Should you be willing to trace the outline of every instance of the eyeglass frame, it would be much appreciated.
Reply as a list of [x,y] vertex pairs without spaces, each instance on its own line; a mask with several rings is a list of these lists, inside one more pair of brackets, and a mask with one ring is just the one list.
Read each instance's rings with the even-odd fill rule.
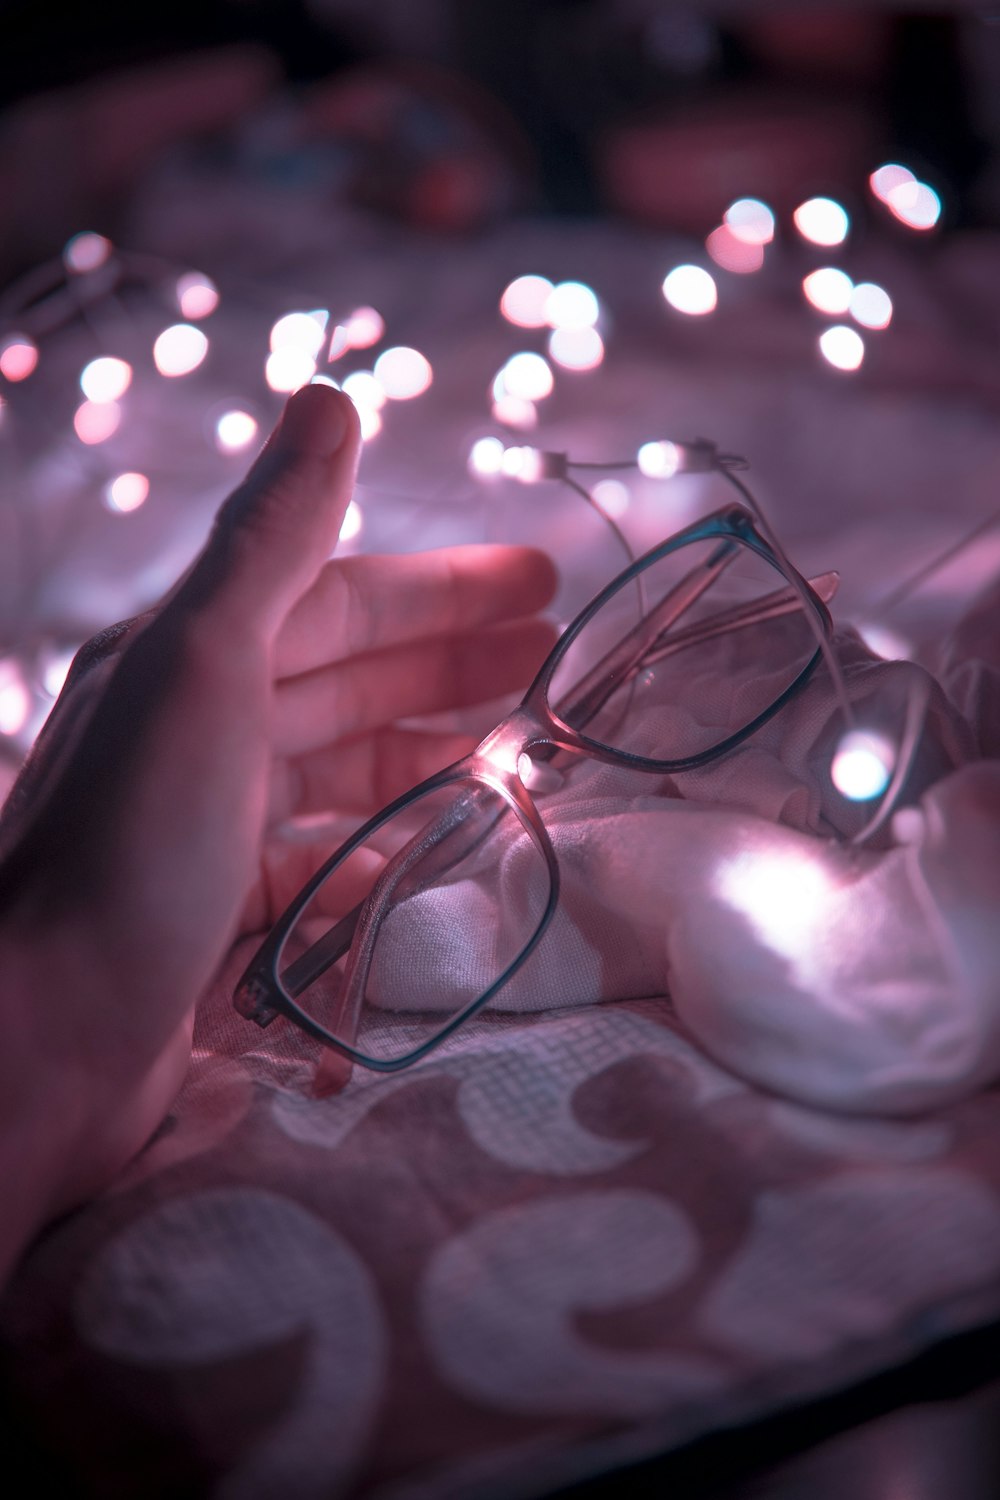
[[[418,1062],[491,1001],[526,962],[546,932],[557,909],[560,891],[559,860],[533,796],[518,772],[519,759],[537,747],[589,757],[617,767],[665,775],[692,769],[717,759],[753,735],[803,688],[824,655],[840,676],[830,646],[834,624],[823,600],[761,527],[747,504],[732,502],[660,542],[617,575],[581,610],[561,634],[517,707],[470,752],[391,801],[337,848],[293,899],[256,952],[234,989],[233,1004],[239,1013],[264,1028],[281,1014],[316,1041],[374,1072],[393,1073]],[[465,782],[491,787],[515,814],[547,863],[549,898],[532,936],[492,985],[448,1020],[432,1037],[398,1058],[373,1058],[329,1031],[300,1008],[277,973],[282,951],[299,917],[328,877],[386,823],[428,794]],[[575,639],[613,596],[659,561],[692,542],[722,538],[747,547],[776,569],[803,605],[817,639],[817,649],[782,693],[749,723],[709,748],[682,758],[657,760],[603,745],[567,724],[553,710],[546,695],[559,664]],[[377,888],[377,882],[367,896],[294,963],[299,965],[319,948],[330,945],[346,922],[354,920],[348,941],[297,986],[299,994],[354,944],[358,916]],[[728,470],[736,461],[717,457],[712,464],[753,503],[753,496]],[[635,628],[646,624],[677,590],[673,590]],[[654,634],[652,645],[673,622],[669,621]],[[645,650],[631,665],[643,664]],[[607,655],[614,655],[633,632]],[[589,681],[596,668],[580,681]]]

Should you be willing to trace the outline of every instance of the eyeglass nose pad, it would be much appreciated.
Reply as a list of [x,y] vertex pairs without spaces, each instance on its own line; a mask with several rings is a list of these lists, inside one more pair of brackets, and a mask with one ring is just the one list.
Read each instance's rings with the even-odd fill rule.
[[539,795],[548,795],[561,789],[565,782],[565,772],[546,760],[535,759],[527,752],[523,752],[518,761],[518,774],[523,784],[531,793]]

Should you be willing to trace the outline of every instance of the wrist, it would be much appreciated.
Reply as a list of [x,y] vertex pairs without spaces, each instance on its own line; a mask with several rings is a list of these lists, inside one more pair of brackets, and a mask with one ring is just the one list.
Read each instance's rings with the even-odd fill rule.
[[49,994],[46,978],[27,961],[20,947],[0,931],[0,1019],[3,1029],[3,1047],[0,1051],[0,1181],[3,1185],[4,1212],[0,1217],[0,1286],[37,1234],[54,1218],[73,1205],[67,1171],[82,1124],[79,1099],[58,1074],[59,1041],[44,1024]]

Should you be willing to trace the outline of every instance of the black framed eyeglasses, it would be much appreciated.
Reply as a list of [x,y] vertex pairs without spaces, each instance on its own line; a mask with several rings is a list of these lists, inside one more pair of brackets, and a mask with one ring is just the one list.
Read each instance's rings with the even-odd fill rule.
[[409,790],[371,818],[324,863],[277,922],[239,981],[233,1000],[238,1012],[265,1027],[280,1014],[349,1061],[383,1072],[403,1068],[421,1059],[499,993],[545,935],[559,900],[559,862],[545,823],[544,803],[580,756],[660,777],[709,763],[746,740],[801,690],[824,655],[834,674],[841,703],[848,701],[830,641],[833,626],[826,604],[836,585],[835,574],[807,582],[745,502],[754,498],[732,471],[738,463],[702,443],[700,467],[717,469],[737,487],[742,499],[690,525],[633,561],[582,610],[562,634],[517,708],[468,755]]

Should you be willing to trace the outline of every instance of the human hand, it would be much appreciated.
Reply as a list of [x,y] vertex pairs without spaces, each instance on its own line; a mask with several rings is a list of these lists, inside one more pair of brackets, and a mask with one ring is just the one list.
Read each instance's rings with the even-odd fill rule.
[[103,1187],[148,1138],[173,1101],[188,1064],[194,1006],[239,931],[269,922],[306,873],[268,857],[268,828],[275,818],[333,807],[364,812],[470,747],[464,737],[396,728],[396,719],[467,704],[520,687],[548,649],[552,629],[534,616],[553,591],[549,560],[525,548],[473,547],[395,558],[330,559],[351,491],[359,444],[355,411],[346,398],[318,385],[297,393],[247,479],[223,506],[204,551],[159,609],[98,636],[80,652],[64,691],[0,819],[0,945],[6,1051],[0,1066],[0,1149],[17,1209],[4,1228],[8,1261],[46,1220]]

